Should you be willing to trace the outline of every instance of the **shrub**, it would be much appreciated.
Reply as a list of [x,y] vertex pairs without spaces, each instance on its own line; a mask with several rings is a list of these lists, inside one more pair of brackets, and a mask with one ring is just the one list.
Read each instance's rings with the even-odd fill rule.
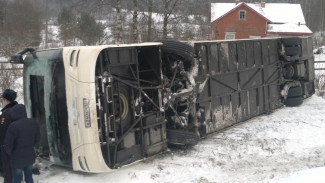
[[325,74],[319,74],[315,76],[315,87],[318,92],[317,93],[318,95],[323,96],[325,95]]

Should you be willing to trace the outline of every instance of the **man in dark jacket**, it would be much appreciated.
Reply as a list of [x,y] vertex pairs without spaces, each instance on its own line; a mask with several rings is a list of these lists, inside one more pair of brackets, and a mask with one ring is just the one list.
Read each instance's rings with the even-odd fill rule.
[[32,172],[32,166],[35,161],[35,157],[36,157],[34,148],[37,144],[39,140],[40,136],[40,131],[38,123],[33,119],[27,118],[26,109],[24,105],[20,104],[14,106],[11,110],[11,118],[12,122],[9,126],[5,139],[6,150],[10,157],[10,164],[12,169],[12,173],[13,183],[21,183],[22,179],[23,171],[26,183],[33,183]]
[[2,114],[0,118],[0,136],[1,156],[2,164],[4,175],[4,182],[7,183],[12,183],[11,179],[12,175],[11,174],[11,170],[9,162],[9,158],[7,154],[6,153],[4,142],[5,137],[8,127],[12,121],[11,118],[10,114],[11,108],[18,104],[15,100],[17,96],[16,92],[10,89],[6,89],[3,93],[1,98],[2,102],[2,105],[3,109],[1,110]]

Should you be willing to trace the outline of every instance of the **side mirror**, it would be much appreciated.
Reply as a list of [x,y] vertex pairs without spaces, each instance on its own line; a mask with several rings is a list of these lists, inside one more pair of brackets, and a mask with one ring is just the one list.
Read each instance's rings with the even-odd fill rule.
[[25,48],[25,49],[18,52],[11,56],[8,61],[11,63],[16,64],[23,64],[24,62],[23,55],[28,52],[33,53],[31,52],[35,52],[35,49],[31,48]]

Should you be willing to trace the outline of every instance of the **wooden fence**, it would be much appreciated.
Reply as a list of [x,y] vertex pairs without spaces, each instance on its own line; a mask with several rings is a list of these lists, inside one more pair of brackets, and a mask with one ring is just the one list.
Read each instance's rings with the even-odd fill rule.
[[[9,71],[12,70],[23,70],[23,67],[19,68],[0,68],[0,71],[9,70]],[[9,62],[0,62],[0,64],[12,64]]]

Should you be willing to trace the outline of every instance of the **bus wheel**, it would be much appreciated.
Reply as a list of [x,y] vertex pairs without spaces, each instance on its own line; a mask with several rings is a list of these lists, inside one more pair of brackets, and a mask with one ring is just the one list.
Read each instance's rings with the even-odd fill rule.
[[128,127],[132,126],[131,125],[131,121],[130,96],[129,90],[127,89],[128,87],[124,85],[122,85],[118,88],[120,89],[116,89],[113,96],[114,96],[114,111],[115,117],[116,131],[119,132],[123,129],[123,131],[126,131]]

